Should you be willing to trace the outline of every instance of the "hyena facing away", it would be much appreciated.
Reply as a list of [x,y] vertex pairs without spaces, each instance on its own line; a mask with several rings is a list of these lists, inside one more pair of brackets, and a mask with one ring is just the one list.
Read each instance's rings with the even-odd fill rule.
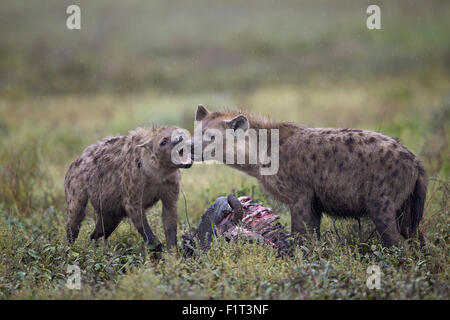
[[67,172],[64,183],[68,214],[67,227],[67,233],[68,241],[72,243],[77,238],[81,223],[85,216],[85,208],[89,198],[98,216],[96,226],[89,238],[96,240],[103,236],[107,239],[115,229],[124,217],[128,216],[147,244],[154,247],[156,251],[161,249],[161,244],[152,232],[145,215],[145,210],[161,200],[163,205],[162,218],[168,249],[176,245],[177,217],[177,202],[179,193],[181,176],[179,168],[189,168],[192,164],[191,160],[179,163],[173,162],[171,152],[179,146],[185,143],[183,136],[177,127],[154,127],[152,128],[139,128],[124,136],[118,136],[106,138],[86,148],[79,158],[73,162]]
[[[353,129],[311,128],[288,122],[277,122],[238,111],[211,112],[201,105],[197,108],[196,121],[200,121],[206,137],[208,129],[223,133],[219,137],[226,137],[225,130],[229,129],[246,131],[250,128],[272,130],[277,128],[279,139],[279,169],[274,175],[261,175],[260,170],[263,164],[249,164],[225,163],[257,178],[264,190],[281,202],[289,206],[291,214],[292,233],[303,235],[309,230],[314,230],[320,236],[320,224],[322,213],[337,217],[351,218],[370,217],[382,239],[384,246],[398,245],[401,235],[406,238],[414,237],[417,233],[423,245],[424,240],[418,226],[423,214],[427,186],[425,171],[421,161],[397,140],[376,132]],[[202,139],[202,149],[213,143],[217,143],[217,136],[212,139]],[[203,155],[194,154],[193,160],[205,160]],[[227,139],[223,140],[223,154],[228,156],[226,147]],[[194,144],[201,143],[194,136]],[[266,149],[271,150],[270,139]],[[248,159],[248,146],[244,150]]]

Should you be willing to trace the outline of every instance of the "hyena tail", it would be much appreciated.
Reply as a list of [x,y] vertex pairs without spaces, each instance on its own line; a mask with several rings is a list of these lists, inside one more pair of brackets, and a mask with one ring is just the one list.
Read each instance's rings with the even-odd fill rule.
[[401,222],[401,233],[405,238],[409,238],[414,237],[418,232],[419,239],[422,245],[424,244],[424,238],[422,233],[419,228],[419,224],[423,216],[424,209],[427,190],[427,180],[425,171],[422,164],[419,164],[419,176],[416,182],[415,187],[413,192],[407,201],[403,218]]

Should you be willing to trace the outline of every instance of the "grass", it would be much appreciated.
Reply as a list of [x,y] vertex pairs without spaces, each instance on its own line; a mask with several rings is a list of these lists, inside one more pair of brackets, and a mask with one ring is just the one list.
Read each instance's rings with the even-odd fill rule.
[[[0,246],[3,263],[0,267],[0,293],[2,298],[140,298],[285,299],[383,298],[447,299],[449,276],[449,181],[448,154],[444,150],[440,167],[421,150],[428,150],[431,141],[438,146],[448,140],[448,105],[438,100],[434,91],[449,84],[424,85],[416,81],[387,78],[360,85],[353,83],[265,87],[243,94],[217,95],[167,95],[154,91],[126,96],[102,95],[77,99],[65,96],[34,99],[2,100],[0,112],[3,131],[0,154],[1,180]],[[430,182],[426,211],[422,224],[428,239],[426,252],[421,252],[412,244],[393,249],[382,248],[378,236],[371,237],[367,243],[359,241],[356,221],[338,221],[339,239],[334,232],[331,220],[326,217],[322,224],[322,239],[310,241],[297,249],[293,258],[277,258],[273,249],[245,243],[227,243],[217,238],[209,252],[194,259],[184,259],[180,252],[165,254],[159,262],[148,254],[139,235],[127,219],[123,222],[107,242],[90,243],[88,236],[95,224],[93,208],[89,207],[79,238],[72,248],[65,241],[65,209],[62,181],[68,165],[85,146],[105,135],[123,133],[135,126],[158,122],[175,124],[190,128],[196,101],[218,106],[217,100],[228,106],[245,105],[253,111],[317,126],[337,125],[370,128],[401,138],[410,149],[422,156],[430,172]],[[224,166],[225,165],[196,165],[191,169],[183,171],[183,188],[187,201],[187,209],[182,197],[179,202],[179,237],[188,230],[185,209],[192,225],[197,224],[204,209],[218,197],[235,191],[241,194],[254,194],[255,198],[273,207],[281,216],[281,221],[289,227],[290,219],[287,209],[261,193],[256,180]],[[365,284],[367,266],[378,264],[383,272],[381,290],[368,290]],[[82,290],[71,290],[66,287],[67,264],[78,264],[82,273]],[[162,206],[158,205],[147,212],[150,224],[160,239],[164,239],[160,215]],[[374,228],[370,220],[363,220],[363,239],[368,238]],[[418,90],[405,89],[406,80]],[[359,107],[366,100],[367,109]],[[428,100],[427,108],[419,107]]]
[[[201,1],[173,4],[162,1],[110,1],[82,2],[82,33],[65,30],[65,1],[43,1],[28,3],[7,0],[0,5],[0,20],[8,22],[0,29],[0,257],[0,299],[181,299],[449,299],[450,187],[449,130],[450,126],[449,7],[446,1],[381,1],[383,30],[371,32],[365,28],[365,10],[368,4],[363,2],[288,1],[275,5],[269,1],[208,3]],[[91,242],[87,239],[95,224],[93,209],[90,205],[78,239],[71,248],[66,242],[63,179],[70,163],[90,144],[107,135],[123,134],[140,125],[173,124],[192,130],[195,108],[201,102],[212,109],[239,107],[280,120],[294,121],[314,127],[350,127],[376,130],[399,139],[424,161],[429,177],[429,188],[422,226],[427,238],[426,251],[420,251],[415,243],[404,243],[399,248],[383,249],[378,235],[372,236],[373,223],[363,219],[363,242],[359,239],[356,221],[337,221],[338,238],[330,218],[323,218],[321,239],[308,239],[303,246],[296,247],[293,258],[279,258],[271,248],[246,243],[229,243],[217,238],[208,252],[193,259],[185,259],[180,252],[165,253],[156,261],[147,251],[140,236],[128,220],[124,220],[108,241]],[[205,209],[219,196],[233,193],[253,195],[281,216],[281,222],[290,228],[288,209],[261,192],[256,180],[222,165],[196,165],[183,172],[182,187],[187,199],[180,198],[178,240],[188,229],[187,215],[191,225],[196,225]],[[161,218],[161,208],[160,203],[146,212],[150,225],[160,239],[164,240]],[[69,264],[79,265],[82,277],[81,290],[70,290],[66,285]],[[374,264],[381,268],[381,290],[367,289],[367,268]]]

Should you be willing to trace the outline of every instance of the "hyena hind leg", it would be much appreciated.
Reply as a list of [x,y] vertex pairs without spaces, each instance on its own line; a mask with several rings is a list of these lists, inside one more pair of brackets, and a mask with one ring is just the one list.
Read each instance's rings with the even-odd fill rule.
[[385,200],[384,202],[378,203],[373,206],[369,210],[369,215],[371,219],[374,223],[377,231],[381,237],[384,246],[388,247],[398,245],[401,237],[399,230],[397,226],[397,217],[396,210],[389,204],[389,200]]
[[313,197],[306,195],[300,195],[295,204],[290,207],[292,229],[292,233],[299,236],[303,236],[309,233],[315,234],[319,240],[320,238],[320,225],[322,213],[313,203]]
[[66,202],[67,200],[67,226],[66,224],[67,239],[69,243],[73,243],[78,236],[80,228],[82,222],[85,217],[85,209],[87,204],[88,198],[87,192],[84,189],[80,192],[76,192],[72,189],[72,194],[67,193]]

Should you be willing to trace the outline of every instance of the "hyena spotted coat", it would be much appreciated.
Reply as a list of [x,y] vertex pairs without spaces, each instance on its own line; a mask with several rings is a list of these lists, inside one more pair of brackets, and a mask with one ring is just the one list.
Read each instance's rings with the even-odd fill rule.
[[[210,112],[200,104],[196,114],[196,120],[201,121],[203,133],[210,129],[219,129],[225,138],[225,129],[274,129],[279,129],[279,169],[275,175],[260,175],[260,164],[232,164],[231,166],[257,178],[265,191],[290,208],[292,232],[301,235],[314,229],[320,236],[320,223],[323,212],[333,217],[356,218],[367,216],[373,221],[385,246],[398,245],[401,235],[407,239],[418,234],[423,244],[423,236],[419,229],[419,223],[423,214],[427,186],[425,170],[420,160],[398,141],[388,136],[372,131],[353,129],[321,128],[311,128],[289,122],[275,122],[259,116],[253,116],[241,111]],[[203,140],[203,148],[212,142]],[[223,146],[226,155],[226,142],[224,137]],[[268,150],[271,151],[269,138]],[[194,155],[193,159],[200,160]]]
[[163,225],[168,249],[176,245],[177,219],[177,203],[180,187],[180,181],[181,177],[179,168],[189,168],[193,162],[174,164],[171,158],[171,150],[183,141],[183,135],[176,135],[173,140],[172,134],[178,127],[152,127],[133,130],[128,135],[105,138],[88,147],[84,151],[70,166],[67,172],[64,183],[67,206],[67,239],[71,243],[77,238],[81,223],[85,216],[85,208],[89,198],[98,216],[95,229],[89,237],[94,240],[104,236],[106,240],[125,217],[129,217],[136,228],[146,243],[157,250],[161,250],[161,244],[152,232],[145,215],[145,210],[161,200],[163,205],[162,214]]

